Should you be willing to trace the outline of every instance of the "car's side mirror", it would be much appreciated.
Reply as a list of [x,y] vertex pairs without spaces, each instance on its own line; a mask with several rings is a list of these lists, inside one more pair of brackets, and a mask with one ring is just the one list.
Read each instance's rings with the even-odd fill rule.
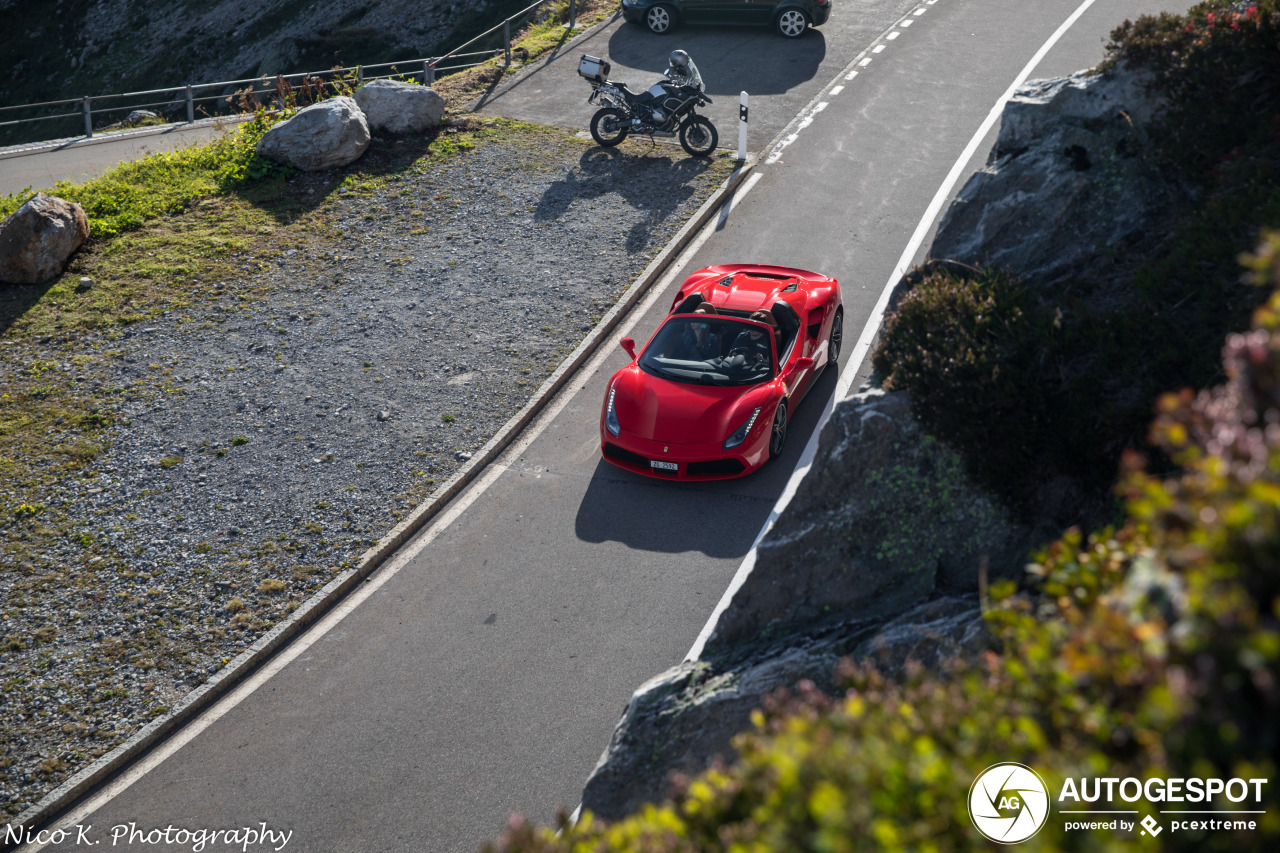
[[801,357],[795,364],[793,370],[795,372],[799,372],[807,370],[813,367],[814,363],[814,359],[810,357]]
[[636,359],[635,344],[633,339],[629,337],[622,337],[620,340],[621,347],[628,353],[632,360]]

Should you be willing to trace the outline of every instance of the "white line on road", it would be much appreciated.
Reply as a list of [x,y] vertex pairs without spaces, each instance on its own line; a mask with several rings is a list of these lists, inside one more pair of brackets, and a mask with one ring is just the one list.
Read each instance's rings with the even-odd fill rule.
[[[601,346],[589,362],[581,367],[574,378],[485,472],[482,476],[460,494],[437,519],[402,548],[382,567],[356,588],[331,611],[273,657],[261,668],[210,708],[150,752],[81,806],[59,821],[61,827],[73,827],[117,797],[246,699],[256,690],[311,647],[403,568],[440,535],[496,481],[542,433],[614,353],[611,347]],[[713,234],[723,226],[731,209],[740,202],[764,175],[756,171],[725,204],[717,220],[707,224],[618,329],[620,336],[627,336],[655,303],[665,294],[684,268]],[[19,853],[36,853],[47,845],[34,843],[20,849]]]
[[923,215],[888,280],[872,313],[865,324],[856,346],[840,376],[840,380],[808,442],[790,479],[735,575],[685,659],[690,662],[699,658],[720,617],[755,566],[759,543],[789,503],[812,463],[822,429],[838,402],[846,395],[878,331],[892,291],[905,273],[932,225],[978,147],[999,118],[1005,104],[1049,51],[1096,0],[1085,0],[1044,43],[997,101],[950,170]]

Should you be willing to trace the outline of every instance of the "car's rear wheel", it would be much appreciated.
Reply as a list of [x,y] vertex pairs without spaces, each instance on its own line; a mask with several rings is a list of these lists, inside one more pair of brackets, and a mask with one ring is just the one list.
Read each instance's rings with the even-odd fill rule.
[[660,35],[667,34],[674,28],[676,21],[674,8],[660,4],[652,7],[646,12],[644,20],[646,26],[652,33]]
[[625,139],[629,130],[628,123],[622,111],[613,107],[605,107],[595,113],[590,122],[590,132],[594,140],[600,145],[606,147],[612,147],[617,145]]
[[787,419],[786,402],[784,399],[779,405],[775,413],[771,430],[769,449],[770,459],[776,459],[782,455],[787,435]]
[[843,309],[839,308],[836,313],[830,330],[827,355],[828,355],[828,364],[836,364],[841,350],[842,342]]
[[778,16],[777,27],[782,36],[789,38],[797,38],[805,34],[809,24],[809,18],[806,12],[800,9],[786,9]]

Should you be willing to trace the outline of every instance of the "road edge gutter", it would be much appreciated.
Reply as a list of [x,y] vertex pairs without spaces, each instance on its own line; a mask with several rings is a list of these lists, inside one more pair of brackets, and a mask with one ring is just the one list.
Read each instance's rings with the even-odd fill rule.
[[96,788],[120,772],[176,730],[204,712],[285,645],[318,621],[438,514],[514,441],[521,431],[533,421],[606,340],[691,241],[734,194],[757,163],[751,157],[734,170],[639,275],[578,346],[542,384],[526,405],[508,420],[488,442],[428,499],[361,556],[357,565],[330,581],[283,621],[271,629],[167,713],[149,723],[116,748],[77,773],[30,808],[6,822],[33,831],[51,822]]

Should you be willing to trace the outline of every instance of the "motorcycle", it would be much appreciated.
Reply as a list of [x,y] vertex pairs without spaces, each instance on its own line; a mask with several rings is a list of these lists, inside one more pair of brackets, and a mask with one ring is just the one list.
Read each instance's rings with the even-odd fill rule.
[[623,83],[609,80],[610,62],[584,54],[580,61],[578,73],[592,84],[593,90],[587,103],[604,106],[591,118],[590,131],[593,138],[600,146],[613,147],[632,134],[671,138],[678,135],[681,146],[692,156],[707,157],[713,152],[718,142],[718,131],[708,118],[696,113],[696,108],[712,103],[699,86],[684,85],[671,80],[661,80],[644,92],[633,92]]

